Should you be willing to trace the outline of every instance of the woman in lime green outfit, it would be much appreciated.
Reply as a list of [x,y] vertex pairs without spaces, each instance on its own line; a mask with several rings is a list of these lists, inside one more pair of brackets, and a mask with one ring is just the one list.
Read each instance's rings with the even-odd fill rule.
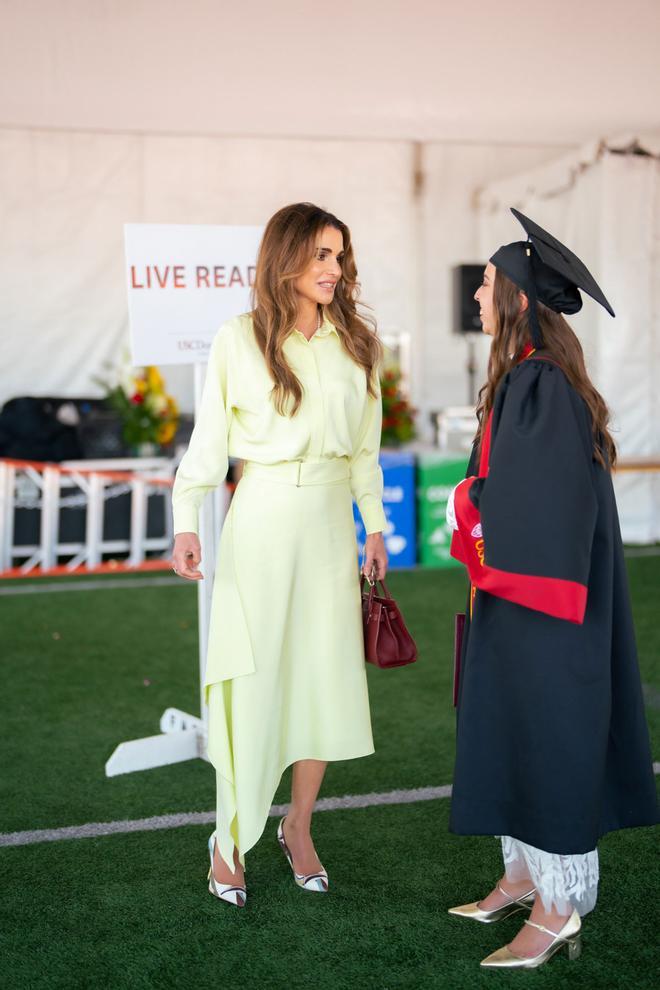
[[328,761],[361,757],[373,752],[362,637],[357,551],[351,499],[357,501],[367,533],[364,572],[384,577],[388,562],[383,540],[382,475],[378,462],[381,425],[381,405],[377,371],[381,349],[374,328],[356,311],[357,273],[348,228],[337,217],[306,203],[285,207],[273,216],[266,227],[257,262],[253,312],[228,321],[214,338],[201,406],[190,445],[179,466],[173,490],[175,572],[191,580],[201,579],[197,513],[204,494],[224,481],[230,456],[244,460],[245,467],[224,524],[215,578],[205,681],[209,705],[209,755],[217,776],[217,826],[209,841],[211,894],[238,906],[245,905],[244,855],[260,838],[283,770],[293,764],[292,802],[276,834],[300,887],[324,893],[329,879],[315,852],[310,832],[312,812]]

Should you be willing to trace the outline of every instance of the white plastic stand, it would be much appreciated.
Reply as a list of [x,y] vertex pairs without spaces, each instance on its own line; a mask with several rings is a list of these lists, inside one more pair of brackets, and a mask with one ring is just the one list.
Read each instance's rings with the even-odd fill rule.
[[177,709],[167,708],[160,719],[161,734],[125,742],[118,745],[105,765],[105,773],[107,777],[158,767],[204,756],[202,745],[205,735],[205,727],[203,721]]
[[[105,773],[108,777],[172,764],[196,758],[208,759],[207,752],[208,709],[205,701],[204,679],[217,541],[227,509],[229,495],[223,485],[203,501],[199,515],[199,533],[202,550],[202,569],[205,579],[198,582],[199,670],[200,717],[194,716],[174,708],[167,708],[160,719],[161,734],[120,743],[105,764]],[[199,408],[205,375],[206,365],[198,363],[194,365],[195,414]]]

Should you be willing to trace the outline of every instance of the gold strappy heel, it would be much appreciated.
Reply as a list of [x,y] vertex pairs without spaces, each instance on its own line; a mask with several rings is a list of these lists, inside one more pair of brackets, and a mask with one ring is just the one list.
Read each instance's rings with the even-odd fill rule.
[[449,914],[469,918],[484,923],[493,923],[504,919],[522,910],[530,910],[533,906],[537,890],[533,888],[518,898],[514,898],[497,883],[497,890],[509,899],[508,903],[491,910],[484,910],[480,908],[480,902],[475,902],[447,909]]
[[511,952],[508,946],[504,946],[484,959],[481,963],[481,967],[492,968],[536,968],[546,962],[565,945],[567,946],[569,959],[573,960],[578,958],[581,953],[581,920],[577,911],[573,910],[572,915],[558,934],[528,919],[525,923],[552,937],[552,941],[549,946],[535,957],[520,957]]

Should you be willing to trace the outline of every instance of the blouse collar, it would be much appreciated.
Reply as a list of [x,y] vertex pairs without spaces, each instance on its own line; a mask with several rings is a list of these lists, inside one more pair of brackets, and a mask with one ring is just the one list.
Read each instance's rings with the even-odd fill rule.
[[[318,337],[326,337],[333,333],[338,337],[339,335],[337,330],[326,314],[325,309],[323,312],[323,319],[320,327],[310,339],[310,341]],[[295,328],[295,333],[306,339],[304,334],[297,328]]]

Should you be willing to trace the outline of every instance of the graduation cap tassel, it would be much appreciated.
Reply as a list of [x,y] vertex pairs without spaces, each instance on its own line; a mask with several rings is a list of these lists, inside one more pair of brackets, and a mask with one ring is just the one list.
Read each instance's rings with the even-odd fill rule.
[[529,314],[532,342],[535,349],[540,349],[543,345],[542,334],[538,317],[536,288],[532,262],[531,242],[528,242],[526,249],[528,276],[527,279],[527,292],[529,308]]

